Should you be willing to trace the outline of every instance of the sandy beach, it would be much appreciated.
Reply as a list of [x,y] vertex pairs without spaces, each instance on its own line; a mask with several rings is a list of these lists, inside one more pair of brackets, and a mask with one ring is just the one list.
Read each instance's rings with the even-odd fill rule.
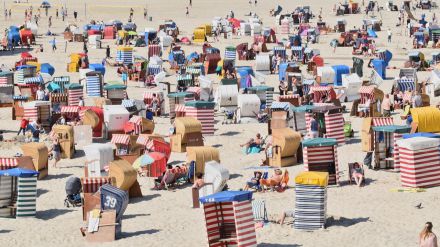
[[[352,123],[355,134],[346,144],[338,147],[339,167],[342,185],[329,188],[327,198],[328,227],[323,230],[308,232],[293,230],[291,218],[284,226],[270,222],[262,228],[256,230],[258,246],[350,246],[407,247],[418,246],[418,235],[426,221],[433,222],[435,232],[440,234],[440,212],[438,208],[440,201],[440,187],[432,188],[420,193],[404,193],[390,191],[401,187],[398,173],[386,170],[365,170],[366,185],[360,188],[348,184],[348,162],[362,162],[365,155],[361,150],[360,135],[363,118],[354,118],[345,113],[344,118]],[[247,19],[246,14],[252,11],[259,15],[264,26],[281,28],[275,25],[275,18],[269,15],[269,10],[279,4],[284,8],[283,12],[292,11],[296,6],[309,5],[315,15],[322,8],[323,20],[331,26],[335,25],[338,18],[346,19],[348,28],[361,26],[366,14],[336,16],[332,7],[339,1],[289,1],[285,0],[269,1],[258,1],[258,6],[250,6],[247,0],[193,0],[193,6],[189,8],[189,17],[185,17],[186,0],[149,0],[145,1],[125,0],[67,1],[68,23],[75,23],[72,12],[76,10],[79,14],[77,24],[81,27],[92,19],[107,21],[116,18],[126,23],[130,7],[134,7],[134,21],[140,30],[149,27],[157,29],[166,19],[171,19],[177,23],[182,36],[191,37],[194,28],[205,23],[210,23],[215,16],[225,16],[232,9],[237,19]],[[116,241],[99,246],[207,246],[207,240],[203,210],[191,208],[191,186],[184,186],[173,191],[152,191],[153,179],[138,177],[144,197],[131,199],[123,218],[121,238]],[[71,176],[82,177],[85,158],[83,150],[79,149],[74,159],[62,159],[59,163],[59,168],[49,168],[49,177],[38,182],[37,216],[33,218],[17,219],[0,219],[0,246],[95,246],[85,241],[78,230],[82,225],[82,208],[66,208],[64,204],[66,179]],[[252,175],[254,170],[245,168],[259,165],[265,153],[244,155],[239,145],[259,133],[267,136],[267,124],[248,124],[222,125],[223,115],[216,114],[215,135],[205,137],[205,146],[214,146],[219,149],[221,162],[231,174],[228,186],[231,190],[239,190]],[[397,13],[384,10],[380,14],[383,24],[376,40],[376,47],[389,49],[394,55],[389,66],[398,68],[386,70],[388,79],[379,88],[386,93],[390,92],[395,77],[406,60],[408,51],[412,50],[412,39],[404,35],[404,28],[396,27]],[[49,42],[51,37],[43,36],[37,37],[37,43],[44,46],[44,53],[31,52],[41,61],[53,64],[56,76],[70,76],[72,82],[78,82],[79,73],[69,73],[65,71],[71,52],[82,52],[82,43],[67,43],[66,52],[64,39],[60,34],[57,38],[58,50],[52,53]],[[295,206],[295,191],[291,188],[283,192],[254,193],[253,198],[265,200],[270,219],[277,219],[283,210],[293,210]],[[329,44],[331,40],[339,37],[339,32],[320,36],[319,44],[312,44],[311,47],[319,49],[326,65],[344,64],[352,66],[352,47],[338,47],[334,54]],[[11,108],[0,108],[0,130],[5,131],[4,139],[13,139],[19,127],[19,121],[11,120]],[[12,8],[12,18],[4,21],[4,16],[0,16],[0,29],[23,23],[25,4],[15,4],[6,0],[7,9]],[[225,39],[215,42],[208,38],[212,45],[220,49],[222,56],[226,46],[252,41],[252,37],[233,36],[232,39]],[[21,151],[19,143],[0,142],[0,157],[10,157]],[[61,33],[67,24],[55,18],[54,9],[63,1],[53,1],[49,14],[53,16],[52,32]],[[139,87],[139,82],[129,81],[127,91],[130,98],[141,99],[146,89]],[[11,67],[19,60],[20,54],[0,52],[0,63]],[[166,117],[155,118],[156,125],[155,133],[167,134],[171,120]],[[105,56],[105,49],[89,49],[89,61],[100,63]],[[293,178],[304,169],[303,164],[287,167],[291,178],[288,186],[293,187]],[[121,81],[114,67],[107,67],[105,81]],[[170,163],[179,164],[186,162],[186,153],[172,153]],[[202,52],[202,45],[182,45],[187,55],[194,51]],[[267,75],[266,84],[277,88],[279,75]],[[47,19],[42,11],[39,33],[47,32]],[[113,58],[116,53],[115,40],[103,40],[102,47],[111,46]],[[424,12],[431,21],[431,15],[439,10],[427,11],[418,9],[414,14],[417,18]],[[143,11],[146,1],[152,21],[143,20]],[[134,47],[134,54],[146,56],[147,47]],[[406,124],[399,118],[400,110],[393,113],[394,124]],[[428,79],[430,72],[418,72],[419,81]],[[387,43],[387,28],[393,31],[392,44]],[[171,75],[165,79],[175,87],[177,76]],[[237,65],[254,65],[255,60],[247,61],[237,61]],[[218,87],[219,79],[213,74],[208,76],[215,80],[214,88]],[[41,1],[29,0],[35,10]],[[433,50],[425,48],[420,50],[428,56]],[[364,65],[364,75],[369,75],[371,69]],[[431,97],[431,105],[437,104],[438,99]],[[279,40],[288,36],[276,33]],[[424,206],[420,209],[414,208],[419,202]],[[384,6],[387,1],[380,0],[379,5]],[[352,103],[343,103],[350,109]],[[272,48],[275,44],[268,44],[268,49]],[[393,1],[399,6],[402,1]],[[311,21],[316,24],[317,18]]]

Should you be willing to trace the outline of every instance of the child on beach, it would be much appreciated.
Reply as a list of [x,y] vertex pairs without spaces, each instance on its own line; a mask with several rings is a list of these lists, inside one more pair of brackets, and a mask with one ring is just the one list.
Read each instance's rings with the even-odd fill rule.
[[17,136],[20,135],[21,131],[22,132],[24,136],[29,122],[26,118],[23,118],[20,123],[20,128],[17,134]]
[[51,147],[50,152],[52,152],[52,157],[54,160],[53,167],[56,168],[57,166],[57,164],[61,158],[61,146],[58,138],[54,138],[52,144],[52,149]]
[[422,231],[419,236],[419,246],[422,247],[438,247],[438,243],[436,235],[432,232],[432,230],[433,226],[431,222],[426,222],[425,225],[424,229]]

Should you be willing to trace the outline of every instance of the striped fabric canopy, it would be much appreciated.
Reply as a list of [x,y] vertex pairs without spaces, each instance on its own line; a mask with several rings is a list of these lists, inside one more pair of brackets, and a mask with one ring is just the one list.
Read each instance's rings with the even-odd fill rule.
[[19,95],[21,96],[13,96],[13,100],[19,100],[24,101],[29,99],[29,97],[27,96],[23,96]]
[[160,65],[153,64],[149,64],[148,67],[148,75],[155,75],[159,74],[162,70],[162,66]]
[[160,56],[161,48],[161,46],[159,45],[151,44],[149,45],[148,46],[148,56],[149,58],[155,56]]
[[299,46],[294,46],[290,49],[292,50],[292,54],[297,56],[300,59],[302,59],[304,54],[303,47]]
[[[228,246],[237,246],[256,247],[257,243],[254,220],[251,201],[239,201],[215,203],[203,203],[206,226],[209,245],[213,247]],[[219,240],[223,234],[234,237],[229,238],[223,242]],[[219,226],[226,223],[231,226],[223,229]]]
[[360,93],[361,97],[360,102],[361,104],[365,104],[369,98],[371,100],[369,101],[374,101],[375,96],[374,94],[375,86],[361,86],[361,87],[358,92]]
[[130,141],[130,137],[129,135],[121,134],[113,134],[112,136],[111,143],[116,144],[128,145]]
[[310,89],[309,93],[312,94],[312,93],[321,92],[328,92],[332,90],[332,87],[328,86],[311,86]]
[[313,79],[303,79],[302,84],[303,82],[303,94],[308,95],[310,91],[310,87],[314,85],[316,81]]
[[279,99],[289,99],[300,98],[300,95],[298,94],[293,94],[289,95],[281,95],[280,94]]
[[13,168],[17,167],[18,163],[18,162],[17,158],[13,158],[14,157],[10,158],[0,158],[0,170],[4,170]]
[[79,106],[61,106],[61,113],[74,114],[79,114],[80,108]]
[[175,112],[177,112],[184,113],[185,111],[185,105],[180,104],[176,104],[175,107]]
[[410,91],[408,90],[414,91],[416,87],[415,82],[416,81],[412,78],[407,78],[403,79],[398,79],[397,81],[397,85],[400,91]]
[[393,118],[389,117],[376,117],[372,119],[372,126],[386,126],[395,124],[393,122]]
[[38,76],[36,77],[32,77],[24,78],[24,83],[27,84],[40,84],[44,82],[42,78],[43,77]]
[[288,111],[290,108],[290,103],[288,102],[280,102],[274,101],[273,103],[272,101],[271,109],[281,109],[285,111]]
[[68,92],[68,104],[72,106],[76,106],[79,105],[80,98],[79,100],[79,98],[83,96],[83,89],[81,88],[77,88],[79,89],[69,89]]
[[135,101],[131,99],[125,99],[121,101],[121,105],[125,107],[126,108],[130,108],[135,106]]
[[358,92],[362,94],[373,94],[374,92],[375,86],[361,86]]
[[187,67],[186,72],[190,74],[196,75],[200,75],[201,73],[201,68],[193,67]]
[[140,125],[142,122],[142,117],[140,116],[132,116],[134,117],[130,118],[129,122],[133,123],[137,125]]
[[192,76],[189,74],[185,74],[183,75],[178,75],[177,77],[177,81],[184,81],[191,80],[192,82]]
[[37,175],[30,177],[18,177],[17,201],[16,210],[16,218],[23,217],[32,217],[36,215],[36,208],[37,186]]
[[193,92],[197,97],[198,98],[200,97],[201,89],[200,87],[187,87],[189,88],[185,91],[188,92]]
[[151,143],[152,145],[152,139],[149,138],[149,135],[144,134],[140,134],[137,139],[136,142],[136,143],[147,147],[148,148],[147,146]]
[[93,97],[101,97],[101,92],[102,88],[101,81],[100,77],[96,75],[86,76],[86,91],[88,96]]
[[86,193],[96,193],[102,185],[107,184],[111,184],[111,178],[109,177],[87,177],[85,178],[81,178],[83,192]]
[[281,46],[277,46],[273,48],[273,52],[276,57],[278,54],[282,57],[284,57],[282,58],[286,57],[286,51],[285,47]]

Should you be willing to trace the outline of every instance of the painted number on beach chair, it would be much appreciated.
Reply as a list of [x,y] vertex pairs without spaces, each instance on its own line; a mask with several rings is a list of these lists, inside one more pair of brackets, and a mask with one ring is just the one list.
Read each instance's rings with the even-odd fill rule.
[[116,199],[116,198],[110,196],[106,196],[106,201],[104,205],[106,207],[111,208],[115,208],[117,200]]

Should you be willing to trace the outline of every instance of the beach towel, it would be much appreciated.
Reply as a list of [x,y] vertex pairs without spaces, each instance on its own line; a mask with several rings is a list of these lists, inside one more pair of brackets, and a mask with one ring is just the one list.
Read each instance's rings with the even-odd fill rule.
[[247,147],[243,148],[243,153],[246,154],[256,154],[261,152],[261,148],[256,146],[251,146],[253,147],[245,148]]

